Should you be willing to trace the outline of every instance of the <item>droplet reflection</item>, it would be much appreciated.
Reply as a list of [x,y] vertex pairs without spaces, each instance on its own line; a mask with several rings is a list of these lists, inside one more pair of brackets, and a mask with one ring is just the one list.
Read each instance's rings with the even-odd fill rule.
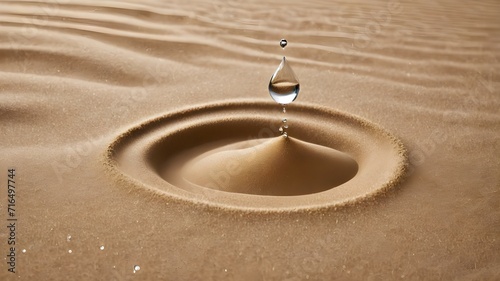
[[300,85],[298,80],[294,72],[288,63],[284,56],[279,66],[271,77],[268,88],[271,96],[276,102],[282,105],[288,104],[294,101],[297,97],[299,93],[300,89]]

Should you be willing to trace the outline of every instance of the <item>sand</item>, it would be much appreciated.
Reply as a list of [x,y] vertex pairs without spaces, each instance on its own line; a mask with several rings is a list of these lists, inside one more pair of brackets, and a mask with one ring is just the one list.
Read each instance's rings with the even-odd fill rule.
[[[334,149],[298,140],[291,137],[276,137],[269,139],[263,139],[263,143],[257,144],[247,141],[226,146],[204,153],[190,161],[184,169],[183,177],[190,182],[202,186],[207,186],[219,190],[228,192],[261,195],[286,196],[311,194],[331,189],[345,183],[354,177],[358,170],[357,162],[347,154]],[[229,170],[225,175],[219,172],[225,170]]]
[[[500,62],[500,5],[495,1],[460,3],[453,1],[317,1],[307,2],[145,1],[49,1],[0,1],[0,180],[0,207],[2,211],[0,280],[396,280],[500,280]],[[300,82],[300,95],[287,109],[289,140],[279,136],[282,108],[269,97],[268,83],[284,54]],[[8,228],[8,169],[15,169],[15,231]],[[11,252],[15,254],[15,273],[8,272]],[[284,52],[278,45],[281,38],[289,40]],[[7,244],[15,238],[14,252]]]

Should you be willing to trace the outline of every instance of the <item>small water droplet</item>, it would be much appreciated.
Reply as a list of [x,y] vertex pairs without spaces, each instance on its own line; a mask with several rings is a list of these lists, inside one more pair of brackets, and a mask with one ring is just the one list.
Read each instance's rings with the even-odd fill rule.
[[26,253],[26,249],[23,249],[22,252],[25,253]]
[[284,49],[287,45],[287,40],[285,39],[281,39],[280,42],[280,46]]
[[283,119],[282,120],[283,125],[282,128],[284,129],[288,129],[287,119],[285,118]]
[[272,76],[269,83],[268,89],[271,96],[277,103],[284,105],[288,104],[294,101],[297,97],[299,93],[300,89],[300,85],[298,80],[295,74],[290,66],[284,56],[281,63]]
[[73,250],[68,250],[68,254],[69,252],[71,255],[72,251]]
[[71,235],[67,235],[67,242],[70,242],[72,237]]
[[141,269],[139,265],[135,265],[134,268],[133,272],[135,273]]
[[[280,134],[287,138],[288,134],[287,133],[288,126],[289,127],[287,123],[287,118],[282,118],[282,125],[279,129]],[[287,106],[283,105],[282,111],[285,116],[286,114],[286,107]]]
[[100,246],[100,249],[101,251],[104,250],[105,247],[104,246]]

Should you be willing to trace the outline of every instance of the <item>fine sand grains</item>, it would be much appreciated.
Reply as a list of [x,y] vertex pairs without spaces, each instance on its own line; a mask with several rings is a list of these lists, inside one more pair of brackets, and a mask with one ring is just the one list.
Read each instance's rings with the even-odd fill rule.
[[[496,280],[500,280],[500,112],[500,30],[498,1],[404,1],[400,0],[352,1],[179,1],[81,1],[0,1],[0,210],[7,210],[7,170],[16,168],[16,244],[13,252],[7,242],[7,221],[4,213],[0,234],[0,253],[5,259],[12,251],[16,256],[16,274],[9,272],[7,262],[0,263],[0,280]],[[269,97],[268,82],[285,54],[300,82],[300,95],[287,109],[290,139],[324,147],[300,146],[297,151],[322,157],[295,160],[308,167],[291,172],[273,171],[276,180],[287,174],[296,194],[286,194],[286,185],[276,185],[277,189],[257,190],[263,184],[275,185],[261,175],[238,174],[273,163],[279,153],[278,137],[282,108]],[[359,167],[353,178],[326,190],[318,177],[301,177],[300,172],[324,161],[334,166],[339,159],[353,159]],[[262,147],[274,149],[248,164],[235,164],[233,155],[217,154],[217,148],[256,139],[272,140]],[[281,37],[289,40],[285,52],[277,45]],[[219,184],[211,185],[205,181],[214,177]],[[328,182],[338,179],[333,171]],[[226,191],[217,188],[228,182]],[[197,160],[203,150],[207,157]]]

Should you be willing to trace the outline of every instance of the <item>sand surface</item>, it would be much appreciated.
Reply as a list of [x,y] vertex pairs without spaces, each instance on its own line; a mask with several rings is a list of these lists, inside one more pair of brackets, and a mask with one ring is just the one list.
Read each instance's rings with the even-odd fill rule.
[[[2,214],[0,280],[452,280],[499,280],[500,274],[500,3],[496,1],[459,2],[450,0],[428,1],[261,1],[63,1],[0,1],[0,210]],[[282,117],[281,107],[270,98],[267,84],[285,54],[300,82],[300,95],[287,109],[290,139],[287,145],[277,131]],[[16,273],[9,272],[8,187],[8,172],[15,167]],[[278,44],[282,37],[289,41],[284,52]],[[350,166],[345,173],[334,174],[342,167]]]
[[[324,191],[340,185],[350,180],[357,174],[358,168],[357,162],[347,154],[334,149],[306,142],[290,137],[276,137],[269,139],[263,139],[261,143],[257,143],[246,141],[220,147],[214,151],[204,153],[188,162],[184,170],[183,177],[190,182],[203,186],[208,186],[215,183],[212,188],[228,192],[261,195],[288,196],[309,194]],[[232,163],[236,165],[243,164],[233,171],[232,176],[228,171],[227,179],[220,175],[219,184],[213,181],[213,177],[218,171],[222,171]]]

